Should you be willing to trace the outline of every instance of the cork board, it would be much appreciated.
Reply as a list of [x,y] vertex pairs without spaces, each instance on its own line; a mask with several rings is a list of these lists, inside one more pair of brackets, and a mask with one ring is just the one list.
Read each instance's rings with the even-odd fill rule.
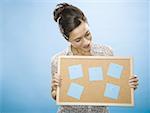
[[133,67],[132,58],[130,57],[126,57],[104,56],[60,56],[58,62],[58,72],[62,77],[61,87],[57,87],[57,95],[56,100],[58,105],[90,105],[111,106],[133,106],[134,104],[134,94],[133,89],[129,87],[128,83],[129,77],[133,75]]

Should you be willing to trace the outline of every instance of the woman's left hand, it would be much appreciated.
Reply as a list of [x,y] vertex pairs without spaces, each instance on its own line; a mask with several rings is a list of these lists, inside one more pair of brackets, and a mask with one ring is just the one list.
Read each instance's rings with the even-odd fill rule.
[[133,75],[135,76],[131,76],[129,79],[129,84],[130,88],[132,88],[137,89],[138,83],[138,79],[137,75]]

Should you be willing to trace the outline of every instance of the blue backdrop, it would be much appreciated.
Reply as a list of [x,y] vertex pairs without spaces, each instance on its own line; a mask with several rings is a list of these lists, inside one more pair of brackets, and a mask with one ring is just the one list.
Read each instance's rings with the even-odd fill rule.
[[[0,112],[5,113],[56,113],[58,107],[55,103],[51,97],[50,92],[51,71],[50,64],[50,60],[52,56],[56,53],[61,51],[66,48],[68,44],[62,37],[60,33],[58,28],[57,23],[54,22],[52,13],[57,3],[63,2],[67,0],[61,1],[63,0],[1,0],[0,9],[0,73],[0,91],[0,106]],[[100,43],[110,45],[113,49],[115,55],[120,56],[134,56],[134,73],[137,74],[140,80],[138,89],[135,92],[135,107],[109,107],[111,113],[150,113],[150,81],[149,83],[150,76],[149,69],[150,59],[149,55],[150,43],[149,39],[150,33],[148,26],[150,25],[148,21],[149,17],[149,4],[148,0],[95,0],[91,2],[90,0],[81,0],[78,2],[68,0],[68,2],[78,7],[83,10],[87,17],[89,22],[91,31],[93,36],[93,42]]]

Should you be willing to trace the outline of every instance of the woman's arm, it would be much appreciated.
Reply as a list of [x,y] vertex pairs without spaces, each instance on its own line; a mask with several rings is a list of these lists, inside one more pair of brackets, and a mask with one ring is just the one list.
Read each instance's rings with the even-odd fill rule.
[[51,60],[51,77],[52,75],[51,79],[52,77],[51,82],[51,95],[54,100],[56,100],[56,95],[58,83],[57,80],[57,60],[56,56],[53,56]]

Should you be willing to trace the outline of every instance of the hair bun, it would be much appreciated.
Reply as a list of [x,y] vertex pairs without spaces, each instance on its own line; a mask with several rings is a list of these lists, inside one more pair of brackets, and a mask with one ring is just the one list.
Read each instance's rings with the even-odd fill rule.
[[58,20],[61,16],[62,11],[67,7],[71,5],[68,4],[66,3],[59,3],[61,4],[57,4],[56,7],[56,8],[53,13],[54,15],[54,19],[57,23]]

